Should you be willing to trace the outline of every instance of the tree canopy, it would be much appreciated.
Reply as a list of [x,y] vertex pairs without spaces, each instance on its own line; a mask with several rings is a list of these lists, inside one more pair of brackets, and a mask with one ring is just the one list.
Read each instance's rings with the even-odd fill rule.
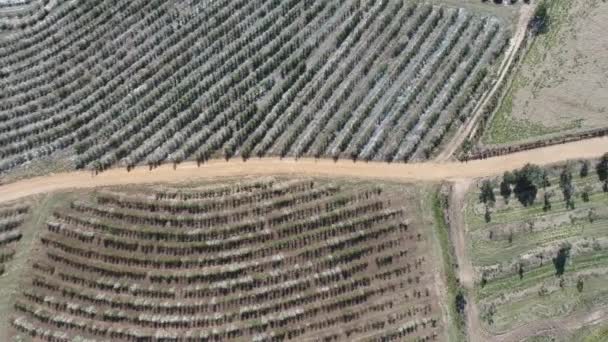
[[492,183],[488,180],[484,180],[481,187],[480,201],[486,204],[488,204],[492,205],[495,201],[495,196],[493,191],[493,187]]
[[565,244],[560,247],[556,256],[553,260],[554,266],[556,270],[556,275],[559,276],[563,275],[565,271],[565,268],[567,260],[570,254],[571,247],[569,244]]
[[561,187],[564,199],[566,202],[568,207],[573,208],[574,206],[573,202],[572,197],[574,193],[574,187],[572,183],[572,174],[568,168],[565,168],[560,175],[560,187]]
[[529,25],[532,30],[534,34],[539,34],[546,33],[548,30],[550,20],[549,13],[549,9],[547,1],[540,1],[535,11],[534,16],[531,20]]
[[604,182],[608,181],[608,153],[607,153],[602,156],[602,157],[596,167],[596,171],[600,180]]
[[585,176],[586,178],[589,172],[589,163],[588,161],[584,161],[581,166],[580,173],[580,177],[584,178]]
[[515,195],[522,205],[529,206],[534,203],[538,191],[538,187],[542,186],[543,182],[543,171],[539,166],[532,164],[526,164],[523,168],[514,172],[515,178],[515,186],[513,190]]

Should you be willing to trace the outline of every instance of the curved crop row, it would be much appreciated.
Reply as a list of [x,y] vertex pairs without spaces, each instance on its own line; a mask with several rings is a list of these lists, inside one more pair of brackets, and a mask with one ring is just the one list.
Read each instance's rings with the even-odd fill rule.
[[[357,339],[372,334],[399,330],[402,325],[421,325],[406,331],[404,336],[423,339],[438,337],[442,332],[439,306],[425,254],[426,237],[410,224],[394,189],[346,184],[319,183],[308,179],[291,181],[263,179],[235,184],[221,184],[198,189],[105,189],[56,211],[39,240],[40,255],[32,262],[31,277],[14,304],[15,312],[11,319],[14,334],[31,336],[43,341],[99,340],[130,341],[134,340],[167,341],[270,339],[306,339],[320,336]],[[198,224],[214,216],[230,219]],[[385,329],[369,327],[369,321],[378,321]]]

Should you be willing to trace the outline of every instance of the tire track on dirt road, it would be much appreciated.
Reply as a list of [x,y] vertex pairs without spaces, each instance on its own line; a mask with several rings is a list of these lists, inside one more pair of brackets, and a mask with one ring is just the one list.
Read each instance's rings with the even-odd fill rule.
[[401,182],[438,181],[449,181],[459,179],[469,179],[495,175],[521,167],[527,163],[534,163],[542,166],[572,159],[599,157],[608,151],[608,137],[597,138],[535,149],[492,158],[470,161],[466,163],[460,162],[439,163],[435,162],[415,163],[356,162],[350,160],[312,159],[308,158],[304,159],[256,158],[245,161],[234,159],[227,162],[223,160],[213,160],[198,167],[195,162],[182,163],[174,169],[172,165],[164,165],[150,171],[147,167],[141,166],[128,172],[125,168],[110,169],[94,176],[90,171],[78,171],[54,174],[22,180],[0,186],[0,203],[36,194],[65,190],[133,184],[160,183],[172,183],[205,179],[271,175],[294,175],[394,180]]

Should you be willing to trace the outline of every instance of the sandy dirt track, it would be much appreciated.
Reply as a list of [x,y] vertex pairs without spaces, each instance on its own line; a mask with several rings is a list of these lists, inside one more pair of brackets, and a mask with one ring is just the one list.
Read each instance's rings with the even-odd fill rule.
[[499,174],[522,166],[527,163],[535,163],[539,165],[545,165],[576,158],[594,158],[608,152],[608,137],[601,137],[582,141],[536,149],[483,160],[470,161],[466,163],[455,162],[443,163],[430,162],[406,164],[402,163],[366,162],[354,162],[350,160],[335,161],[326,159],[283,159],[273,158],[251,159],[245,162],[239,159],[229,161],[213,160],[198,167],[194,162],[181,163],[174,171],[172,165],[165,165],[151,171],[142,166],[128,172],[123,168],[110,169],[98,175],[94,175],[88,171],[79,171],[55,174],[18,181],[0,186],[0,203],[35,194],[78,188],[91,188],[103,186],[165,182],[175,182],[222,177],[277,175],[291,174],[296,175],[343,177],[353,177],[371,179],[382,179],[408,182],[423,181],[437,181],[475,178]]
[[536,7],[531,5],[521,7],[517,26],[517,30],[512,38],[505,54],[505,58],[502,63],[499,69],[499,75],[493,87],[483,96],[478,105],[474,109],[472,117],[467,121],[465,125],[461,127],[443,151],[436,157],[436,161],[446,161],[450,159],[467,138],[471,138],[478,127],[478,123],[485,110],[487,104],[505,81],[512,64],[519,51],[521,46],[525,39],[527,31],[528,25],[534,13]]

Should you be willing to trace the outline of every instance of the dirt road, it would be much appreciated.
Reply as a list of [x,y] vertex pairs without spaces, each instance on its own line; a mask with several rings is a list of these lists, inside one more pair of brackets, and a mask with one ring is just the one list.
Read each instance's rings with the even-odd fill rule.
[[252,159],[245,162],[236,159],[228,162],[221,160],[211,161],[198,167],[194,162],[181,163],[174,171],[172,165],[165,165],[150,171],[145,167],[140,167],[128,172],[124,169],[112,169],[95,176],[86,171],[53,174],[10,183],[0,186],[0,203],[31,195],[75,188],[92,188],[102,186],[164,182],[175,182],[222,177],[233,177],[290,174],[315,176],[352,177],[372,179],[383,179],[407,182],[424,181],[438,181],[460,179],[468,179],[499,174],[507,170],[518,168],[528,163],[544,165],[577,158],[594,158],[608,152],[608,137],[603,137],[516,153],[509,155],[464,163],[457,162],[441,163],[431,162],[406,164],[398,163],[389,164],[382,162],[353,162],[349,160],[334,161],[326,159],[301,159],[297,160],[272,158]]
[[488,92],[484,94],[479,103],[475,108],[471,117],[456,133],[451,140],[435,159],[437,161],[448,161],[457,150],[464,142],[466,138],[471,138],[477,127],[478,122],[482,115],[487,104],[492,97],[499,89],[503,82],[505,82],[508,72],[526,36],[528,24],[534,12],[536,6],[528,5],[521,7],[515,34],[511,38],[509,46],[506,51],[505,56],[499,70],[499,75],[494,85]]
[[[452,187],[451,192],[449,211],[450,237],[454,246],[455,255],[458,265],[458,277],[462,286],[471,294],[473,293],[475,280],[474,269],[470,259],[467,254],[466,235],[466,224],[465,219],[466,201],[465,197],[468,190],[472,183],[472,179],[464,179],[455,181]],[[469,297],[467,302],[466,311],[466,323],[467,335],[470,342],[483,342],[489,340],[490,335],[485,332],[479,320],[479,313],[478,308],[474,299]]]

